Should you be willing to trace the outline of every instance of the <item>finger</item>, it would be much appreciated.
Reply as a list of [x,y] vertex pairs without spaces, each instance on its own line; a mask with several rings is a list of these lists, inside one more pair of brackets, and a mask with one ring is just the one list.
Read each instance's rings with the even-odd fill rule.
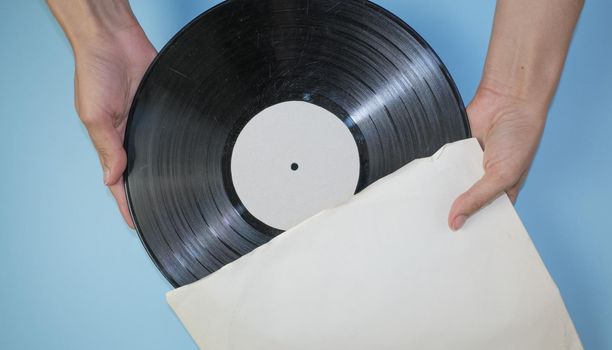
[[509,198],[513,205],[516,204],[519,192],[519,186],[515,186],[506,192]]
[[513,205],[516,204],[519,194],[526,180],[528,172],[525,172],[520,178],[518,182],[507,191],[507,194]]
[[448,222],[449,226],[452,230],[456,230],[460,229],[468,218],[484,206],[495,199],[504,192],[506,185],[499,177],[489,174],[485,174],[482,178],[475,183],[469,190],[462,194],[454,201],[449,214]]
[[101,120],[92,120],[84,121],[98,154],[104,171],[104,183],[108,186],[119,183],[125,169],[127,162],[127,157],[123,145],[123,138],[119,131],[113,125],[110,118],[97,118]]
[[115,184],[110,186],[109,187],[118,205],[120,211],[125,221],[130,228],[134,229],[134,225],[129,209],[124,185],[123,178],[119,178],[121,179]]

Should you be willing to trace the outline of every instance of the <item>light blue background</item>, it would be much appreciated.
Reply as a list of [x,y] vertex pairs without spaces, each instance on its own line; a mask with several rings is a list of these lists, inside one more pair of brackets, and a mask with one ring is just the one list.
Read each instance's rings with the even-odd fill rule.
[[[111,196],[103,186],[98,161],[90,142],[73,109],[73,61],[69,45],[42,1],[2,1],[0,8],[0,349],[195,349],[195,345],[165,302],[163,294],[171,288],[153,266],[136,236],[123,223]],[[518,206],[518,210],[545,262],[560,288],[586,349],[612,349],[612,116],[612,3],[604,0],[587,1],[567,62],[566,71],[550,113],[550,120],[538,155]],[[494,8],[494,1],[425,1],[387,0],[378,2],[399,15],[425,37],[445,62],[467,103],[476,89],[486,52]],[[217,1],[133,0],[134,10],[158,50],[183,24]]]

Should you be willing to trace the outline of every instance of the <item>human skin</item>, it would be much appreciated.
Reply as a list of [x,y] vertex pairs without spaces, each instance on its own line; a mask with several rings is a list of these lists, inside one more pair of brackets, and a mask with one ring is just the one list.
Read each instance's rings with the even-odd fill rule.
[[146,70],[156,55],[156,51],[149,41],[133,14],[127,0],[49,0],[48,5],[64,30],[72,46],[75,58],[75,104],[78,115],[87,129],[99,156],[104,174],[104,182],[109,188],[116,200],[122,216],[130,227],[135,228],[129,212],[122,176],[127,164],[127,158],[123,143],[129,109],[137,88]]
[[[498,0],[492,34],[482,79],[474,98],[467,109],[473,135],[479,140],[484,150],[484,177],[453,202],[448,219],[449,228],[459,230],[469,217],[505,192],[514,203],[526,178],[541,139],[550,105],[558,84],[571,38],[583,5],[583,0]],[[129,109],[139,83],[156,52],[131,11],[128,0],[47,0],[48,4],[70,41],[75,55],[75,103],[78,115],[86,127],[99,156],[104,173],[104,182],[110,189],[127,224],[134,227],[129,211],[122,178],[127,162],[123,141]]]
[[453,202],[447,222],[452,230],[459,230],[469,217],[505,192],[514,203],[526,179],[541,139],[552,99],[556,91],[575,26],[584,3],[580,0],[498,0],[492,33],[482,79],[475,95],[467,110],[472,132],[484,149],[484,176]]

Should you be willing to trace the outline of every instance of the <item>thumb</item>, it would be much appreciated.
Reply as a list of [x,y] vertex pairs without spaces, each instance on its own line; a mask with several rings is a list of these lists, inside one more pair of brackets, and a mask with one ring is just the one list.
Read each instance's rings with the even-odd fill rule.
[[105,185],[109,186],[117,184],[121,179],[127,164],[127,156],[123,144],[123,138],[109,120],[103,120],[99,122],[87,122],[85,124],[99,156],[104,173],[104,181]]
[[506,187],[506,182],[502,177],[494,175],[490,173],[485,173],[485,175],[473,185],[470,189],[459,196],[454,202],[449,213],[448,222],[450,228],[455,231],[460,229],[464,224],[466,220],[480,209],[504,193]]
[[128,202],[124,186],[123,179],[117,182],[119,183],[109,186],[109,188],[115,199],[117,203],[122,216],[129,227],[133,229],[135,228],[135,226],[130,213],[129,209]]

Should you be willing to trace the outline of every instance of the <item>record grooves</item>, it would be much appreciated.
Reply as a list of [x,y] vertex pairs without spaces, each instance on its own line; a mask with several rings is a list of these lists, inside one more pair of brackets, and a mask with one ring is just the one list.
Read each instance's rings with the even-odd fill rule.
[[[258,114],[287,101],[299,101],[320,107],[334,115],[344,124],[354,141],[359,171],[351,191],[357,192],[415,159],[432,155],[441,146],[470,136],[469,126],[461,98],[449,74],[435,53],[418,34],[398,18],[371,2],[356,0],[228,0],[197,17],[177,34],[163,49],[149,69],[137,92],[130,112],[125,143],[128,154],[128,167],[125,178],[130,209],[139,234],[150,256],[173,286],[182,286],[202,278],[277,236],[282,230],[254,215],[233,180],[233,156],[239,138]],[[311,135],[313,146],[324,142],[324,132]],[[299,172],[308,171],[308,166],[299,166]]]

